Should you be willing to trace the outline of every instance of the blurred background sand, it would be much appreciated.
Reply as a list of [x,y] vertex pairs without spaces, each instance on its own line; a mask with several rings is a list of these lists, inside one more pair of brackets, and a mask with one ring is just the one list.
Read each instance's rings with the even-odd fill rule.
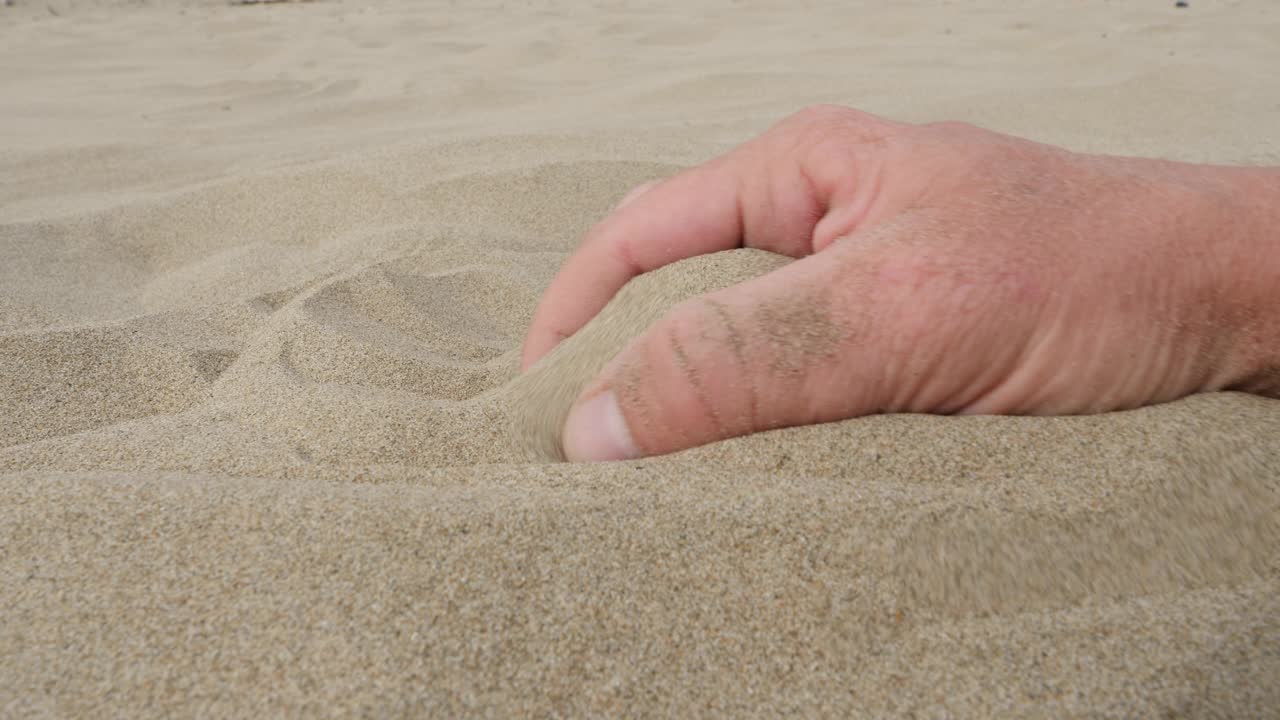
[[[1121,2],[567,3],[324,2],[237,6],[215,2],[20,1],[0,9],[0,676],[0,713],[9,716],[455,714],[1177,716],[1276,717],[1280,692],[1280,401],[1227,393],[1087,419],[889,416],[769,433],[646,461],[576,467],[529,454],[519,432],[538,396],[514,368],[538,296],[584,231],[633,185],[712,157],[808,103],[839,102],[907,121],[963,120],[1079,150],[1241,164],[1280,164],[1280,5],[1268,2]],[[626,332],[679,297],[760,269],[733,253],[644,277],[611,309]],[[582,383],[582,370],[552,358],[544,372]],[[608,353],[589,336],[563,353]]]

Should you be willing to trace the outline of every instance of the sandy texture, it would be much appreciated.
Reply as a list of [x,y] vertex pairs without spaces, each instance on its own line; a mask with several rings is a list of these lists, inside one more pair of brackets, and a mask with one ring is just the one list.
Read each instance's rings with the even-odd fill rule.
[[749,251],[702,258],[635,281],[593,326],[522,378],[513,369],[538,296],[583,232],[633,185],[711,157],[806,103],[834,101],[909,120],[963,119],[1079,149],[1233,163],[1280,163],[1280,8],[1268,3],[969,2],[644,5],[311,2],[252,6],[19,0],[0,11],[0,714],[6,717],[321,716],[719,716],[1278,717],[1280,692],[1280,402],[1228,392],[1125,413],[1073,418],[885,416],[757,435],[658,459],[590,467],[554,462],[556,428],[576,390],[619,345],[677,300],[769,269],[777,259]]

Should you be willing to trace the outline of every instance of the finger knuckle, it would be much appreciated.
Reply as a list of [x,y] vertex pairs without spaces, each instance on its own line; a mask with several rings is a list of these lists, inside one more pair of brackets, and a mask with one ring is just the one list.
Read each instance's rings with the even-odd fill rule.
[[[676,367],[682,386],[693,396],[702,396],[705,392],[704,374],[708,371],[702,366],[708,350],[707,345],[708,337],[702,315],[696,301],[684,301],[676,306],[670,314],[659,323],[657,337],[667,360]],[[699,397],[699,403],[708,405],[707,397]]]
[[807,151],[815,157],[839,156],[852,147],[867,143],[879,142],[894,134],[894,125],[874,115],[852,108],[833,105],[814,105],[799,111],[778,126],[779,141],[786,152]]
[[848,107],[827,103],[817,103],[805,107],[795,113],[793,117],[797,119],[801,119],[809,121],[822,120],[827,120],[836,117],[843,117],[855,111]]
[[926,126],[935,131],[958,134],[973,134],[982,132],[981,128],[969,122],[948,120],[930,123]]
[[720,355],[723,348],[708,328],[704,310],[697,300],[682,302],[653,327],[644,351],[644,365],[652,380],[648,397],[637,398],[653,421],[651,431],[665,437],[665,444],[674,438],[679,444],[698,444],[727,437],[729,432],[724,423],[723,373],[726,369]]
[[852,123],[861,124],[868,120],[871,116],[855,109],[831,104],[820,104],[809,106],[791,115],[784,124],[788,127],[829,132],[834,128]]

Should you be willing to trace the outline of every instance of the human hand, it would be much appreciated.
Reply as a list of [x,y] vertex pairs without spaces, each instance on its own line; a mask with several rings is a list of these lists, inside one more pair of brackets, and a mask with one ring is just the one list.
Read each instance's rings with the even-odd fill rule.
[[1140,159],[1082,155],[957,123],[910,126],[840,107],[817,107],[797,114],[728,154],[658,184],[641,187],[590,233],[547,290],[525,343],[524,369],[590,320],[631,277],[687,257],[746,245],[802,259],[770,274],[681,304],[624,349],[580,396],[564,428],[564,449],[570,460],[609,460],[665,453],[751,432],[887,412],[982,414],[1077,414],[1129,408],[1172,400],[1196,392],[1236,387],[1280,393],[1269,345],[1280,333],[1256,306],[1275,277],[1253,259],[1249,170]]

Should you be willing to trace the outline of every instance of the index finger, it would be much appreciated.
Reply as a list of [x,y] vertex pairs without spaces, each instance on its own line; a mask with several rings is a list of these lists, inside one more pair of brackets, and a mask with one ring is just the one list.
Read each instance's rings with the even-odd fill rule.
[[524,345],[521,368],[527,368],[594,317],[632,277],[692,256],[740,247],[743,227],[740,199],[741,181],[730,155],[688,170],[662,182],[613,212],[590,231],[580,248],[571,256],[544,293]]

